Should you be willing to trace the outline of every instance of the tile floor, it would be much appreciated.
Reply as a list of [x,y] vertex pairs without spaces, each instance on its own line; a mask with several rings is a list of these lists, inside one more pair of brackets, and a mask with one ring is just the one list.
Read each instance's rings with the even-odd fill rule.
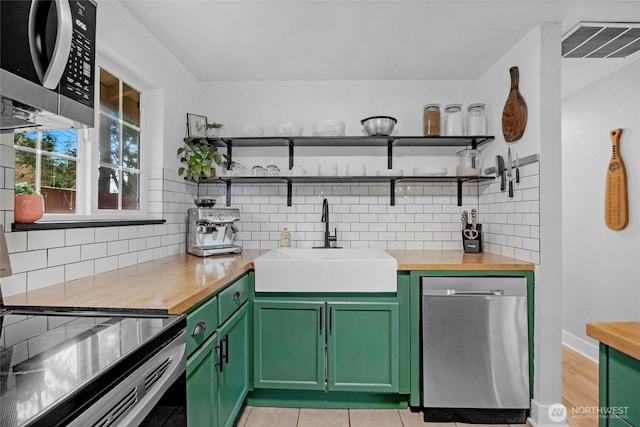
[[[488,427],[480,424],[442,423],[424,423],[422,413],[414,413],[407,409],[398,410],[390,409],[379,409],[375,410],[365,409],[325,409],[293,408],[245,407],[239,417],[236,424],[237,427],[467,427]],[[510,427],[505,425],[492,425],[489,427]],[[511,426],[512,427],[528,427],[525,425]]]

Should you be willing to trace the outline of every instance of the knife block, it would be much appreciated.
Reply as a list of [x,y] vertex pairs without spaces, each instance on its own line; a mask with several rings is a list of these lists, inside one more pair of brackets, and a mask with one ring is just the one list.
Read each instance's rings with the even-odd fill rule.
[[469,239],[465,236],[463,232],[461,232],[463,243],[463,248],[465,253],[477,253],[482,252],[482,224],[477,224],[476,229],[478,231],[478,235],[476,239]]

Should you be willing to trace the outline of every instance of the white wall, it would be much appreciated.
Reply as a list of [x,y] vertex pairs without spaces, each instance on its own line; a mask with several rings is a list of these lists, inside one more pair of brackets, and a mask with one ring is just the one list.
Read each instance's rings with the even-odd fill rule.
[[[563,305],[564,341],[595,360],[598,356],[598,342],[585,335],[585,323],[601,321],[640,321],[640,267],[638,262],[640,253],[640,202],[637,196],[640,191],[640,61],[636,61],[608,76],[564,98],[562,102],[563,198]],[[629,225],[621,231],[610,230],[605,224],[604,217],[605,184],[608,162],[611,155],[611,139],[608,132],[621,127],[620,154],[626,167],[629,210]]]
[[[478,83],[485,97],[500,108],[492,115],[492,127],[500,129],[501,111],[507,96],[510,82],[508,71],[511,66],[518,66],[520,73],[520,89],[528,107],[528,118],[527,127],[522,139],[514,143],[509,143],[514,157],[517,151],[521,157],[535,153],[540,153],[539,177],[539,228],[540,262],[536,267],[534,359],[534,399],[532,403],[531,422],[535,425],[554,424],[549,418],[547,410],[549,406],[561,400],[561,334],[560,325],[562,308],[561,299],[561,263],[562,247],[560,222],[561,210],[561,193],[558,188],[561,176],[560,123],[560,24],[540,24],[523,38],[480,79]],[[507,146],[500,133],[496,132],[496,141],[487,148],[485,155],[489,158],[497,153],[506,157]],[[504,193],[496,196],[504,199]]]
[[98,61],[116,72],[120,71],[134,80],[133,84],[146,91],[147,101],[144,106],[151,109],[155,112],[144,125],[148,151],[141,153],[150,160],[149,166],[176,168],[177,161],[176,152],[181,143],[186,131],[186,112],[195,112],[197,102],[198,82],[192,74],[144,27],[117,1],[103,1],[99,3],[97,42],[97,55]]

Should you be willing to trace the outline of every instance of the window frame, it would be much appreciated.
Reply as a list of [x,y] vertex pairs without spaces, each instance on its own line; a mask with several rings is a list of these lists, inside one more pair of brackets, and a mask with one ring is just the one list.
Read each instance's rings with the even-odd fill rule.
[[[95,216],[106,217],[114,216],[118,218],[139,218],[143,213],[146,217],[146,200],[143,196],[146,189],[142,186],[145,179],[144,175],[143,160],[147,153],[143,149],[144,122],[144,104],[146,96],[137,83],[132,83],[113,67],[96,64],[96,98],[98,105],[95,110],[95,119],[96,127],[100,125],[102,116],[107,114],[101,113],[99,103],[100,73],[103,69],[119,80],[120,91],[122,91],[122,85],[126,84],[140,94],[140,122],[139,126],[128,123],[122,118],[123,108],[123,100],[120,96],[118,108],[119,112],[118,122],[120,126],[119,139],[119,153],[120,163],[122,163],[123,139],[123,126],[127,126],[139,132],[138,162],[139,180],[138,209],[134,210],[122,209],[122,197],[117,198],[119,209],[98,209],[98,186],[99,170],[101,166],[112,168],[113,164],[99,161],[99,132],[93,131],[91,158],[95,168],[91,174],[96,178],[92,182],[92,196],[91,205]],[[131,171],[136,169],[117,164],[117,170],[123,172]],[[122,195],[122,182],[120,182],[119,194]]]
[[[147,177],[148,144],[146,136],[149,132],[144,130],[147,122],[146,93],[146,86],[141,81],[114,64],[97,56],[95,71],[94,99],[99,103],[100,96],[100,70],[104,68],[108,72],[140,93],[140,122],[139,129],[140,133],[139,148],[139,210],[98,209],[98,181],[99,167],[98,156],[99,134],[94,128],[78,128],[78,151],[76,195],[76,214],[45,213],[40,222],[103,220],[141,220],[148,219],[148,196]],[[95,127],[100,126],[100,108],[98,103],[94,110]]]
[[[44,130],[40,130],[36,128],[14,133],[36,133],[36,148],[26,147],[14,148],[15,152],[20,151],[36,154],[36,171],[39,171],[35,178],[35,188],[41,192],[42,174],[42,156],[53,157],[76,161],[76,213],[71,214],[55,213],[45,213],[40,222],[73,219],[77,219],[80,214],[77,212],[84,212],[85,201],[84,196],[86,192],[84,166],[86,154],[86,148],[83,139],[81,142],[81,129],[68,129],[76,131],[77,139],[77,156],[75,159],[71,156],[62,153],[50,152],[42,149],[42,134],[48,132],[53,132],[58,131],[58,129]],[[60,129],[63,131],[67,129]]]

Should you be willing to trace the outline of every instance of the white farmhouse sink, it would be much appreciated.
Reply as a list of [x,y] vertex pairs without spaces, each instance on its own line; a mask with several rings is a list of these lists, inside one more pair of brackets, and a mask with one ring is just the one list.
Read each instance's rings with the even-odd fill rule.
[[273,250],[255,259],[255,292],[357,292],[361,293],[384,292],[397,292],[397,260],[381,249],[324,249],[282,248]]

